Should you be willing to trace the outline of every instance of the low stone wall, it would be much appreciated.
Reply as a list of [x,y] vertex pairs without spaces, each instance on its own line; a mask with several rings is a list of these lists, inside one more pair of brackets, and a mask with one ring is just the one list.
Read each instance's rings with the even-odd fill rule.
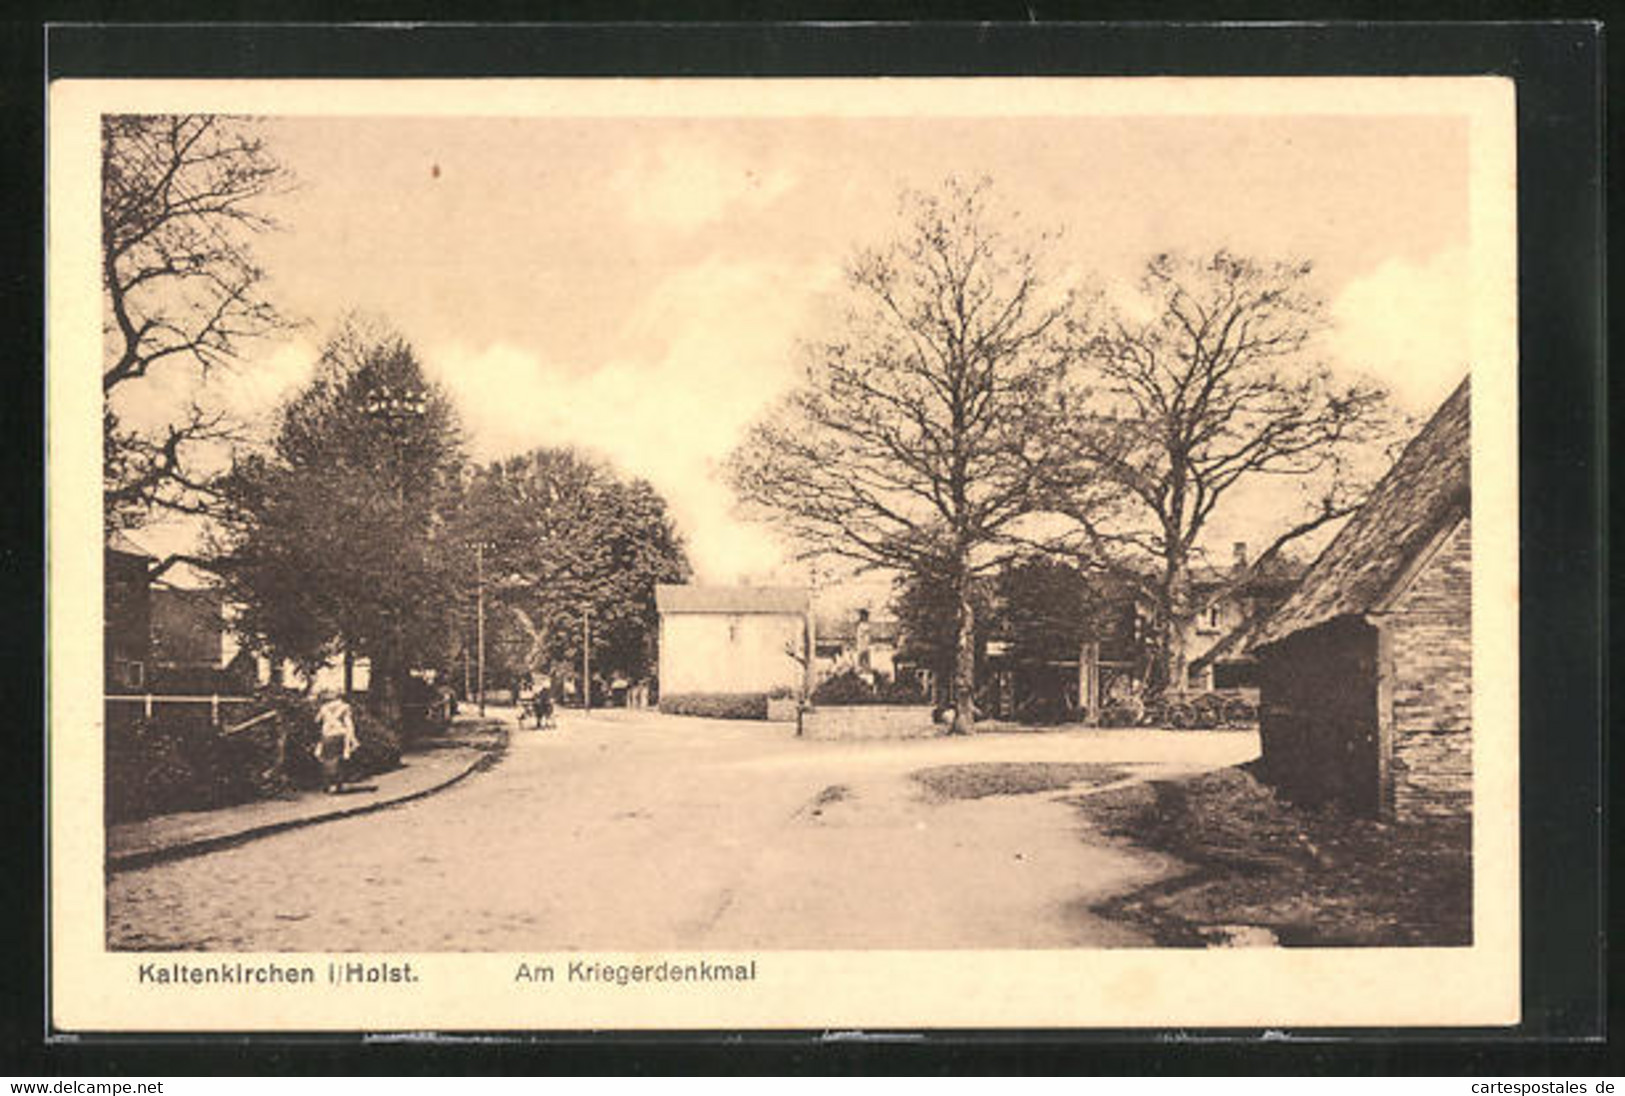
[[809,738],[836,740],[892,739],[929,737],[941,731],[932,721],[932,708],[928,705],[821,705],[802,712],[802,735]]

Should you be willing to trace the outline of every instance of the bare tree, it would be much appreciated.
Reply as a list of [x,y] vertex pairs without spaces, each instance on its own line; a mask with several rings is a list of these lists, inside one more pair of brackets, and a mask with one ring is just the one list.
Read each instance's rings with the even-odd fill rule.
[[974,725],[974,579],[999,565],[1004,534],[1030,512],[1056,452],[1048,418],[1065,359],[1056,339],[1071,300],[1045,293],[1036,250],[995,227],[986,179],[970,186],[951,179],[939,194],[905,194],[906,234],[886,247],[860,252],[848,269],[850,304],[843,330],[804,347],[808,360],[805,378],[751,433],[729,461],[730,479],[748,508],[778,521],[807,555],[831,554],[864,565],[932,575],[956,591],[958,641],[953,679],[954,733],[967,732]]
[[280,329],[288,322],[263,296],[265,276],[248,246],[252,236],[272,226],[259,201],[287,188],[291,178],[267,150],[251,120],[213,115],[112,115],[102,119],[102,270],[104,317],[104,521],[110,529],[140,524],[154,509],[191,514],[207,513],[215,494],[202,456],[212,444],[231,440],[236,434],[226,416],[190,400],[157,425],[129,426],[122,421],[115,396],[131,397],[137,384],[161,369],[191,368],[203,379],[214,369],[234,363],[244,341]]
[[[1313,338],[1326,324],[1323,303],[1309,290],[1310,263],[1263,263],[1222,251],[1200,259],[1158,254],[1145,267],[1138,306],[1110,311],[1085,334],[1066,416],[1076,458],[1054,506],[1076,524],[1068,541],[1080,556],[1130,585],[1152,608],[1155,655],[1150,683],[1154,689],[1186,687],[1186,630],[1199,612],[1277,561],[1284,546],[1350,513],[1364,496],[1379,444],[1393,426],[1384,392],[1362,381],[1338,382],[1313,355]],[[1282,516],[1278,534],[1247,566],[1196,599],[1190,573],[1210,521],[1238,486],[1266,476],[1298,479],[1303,509]]]

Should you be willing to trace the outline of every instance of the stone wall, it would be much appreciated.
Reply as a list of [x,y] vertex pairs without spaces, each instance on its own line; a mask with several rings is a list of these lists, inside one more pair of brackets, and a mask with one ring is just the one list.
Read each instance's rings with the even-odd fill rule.
[[802,716],[802,736],[810,738],[836,740],[887,739],[927,737],[940,733],[941,728],[932,722],[931,706],[861,705],[822,705],[806,710]]
[[1465,816],[1471,812],[1472,757],[1471,614],[1471,523],[1463,520],[1381,619],[1390,641],[1392,676],[1392,779],[1394,815],[1401,820]]

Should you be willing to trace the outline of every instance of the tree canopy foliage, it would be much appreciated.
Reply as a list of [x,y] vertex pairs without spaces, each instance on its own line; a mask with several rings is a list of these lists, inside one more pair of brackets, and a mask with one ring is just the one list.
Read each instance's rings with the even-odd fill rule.
[[459,538],[484,544],[492,610],[487,618],[508,641],[502,654],[507,674],[550,672],[566,666],[571,675],[581,667],[584,631],[590,632],[593,677],[621,675],[635,681],[651,674],[658,623],[654,594],[656,583],[685,582],[691,574],[686,552],[661,496],[643,479],[624,479],[608,464],[572,448],[545,448],[485,466],[472,474],[459,523]]
[[462,454],[456,418],[444,392],[426,380],[415,352],[401,337],[351,319],[328,340],[315,379],[284,406],[269,451],[243,457],[222,484],[229,504],[216,545],[219,569],[231,597],[243,607],[237,627],[258,646],[310,670],[339,653],[369,657],[383,696],[398,688],[407,665],[445,665],[459,576],[469,568],[447,532],[447,517],[456,510]]

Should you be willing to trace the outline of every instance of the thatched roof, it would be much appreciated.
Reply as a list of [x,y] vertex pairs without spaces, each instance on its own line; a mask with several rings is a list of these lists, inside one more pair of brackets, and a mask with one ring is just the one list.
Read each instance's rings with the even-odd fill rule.
[[660,584],[656,588],[657,609],[662,613],[763,614],[804,615],[809,611],[810,591],[802,587],[711,586]]
[[1343,616],[1361,614],[1379,607],[1412,562],[1443,529],[1468,513],[1470,508],[1470,396],[1468,380],[1464,379],[1374,489],[1368,500],[1312,564],[1298,588],[1264,624],[1250,645],[1255,650]]

